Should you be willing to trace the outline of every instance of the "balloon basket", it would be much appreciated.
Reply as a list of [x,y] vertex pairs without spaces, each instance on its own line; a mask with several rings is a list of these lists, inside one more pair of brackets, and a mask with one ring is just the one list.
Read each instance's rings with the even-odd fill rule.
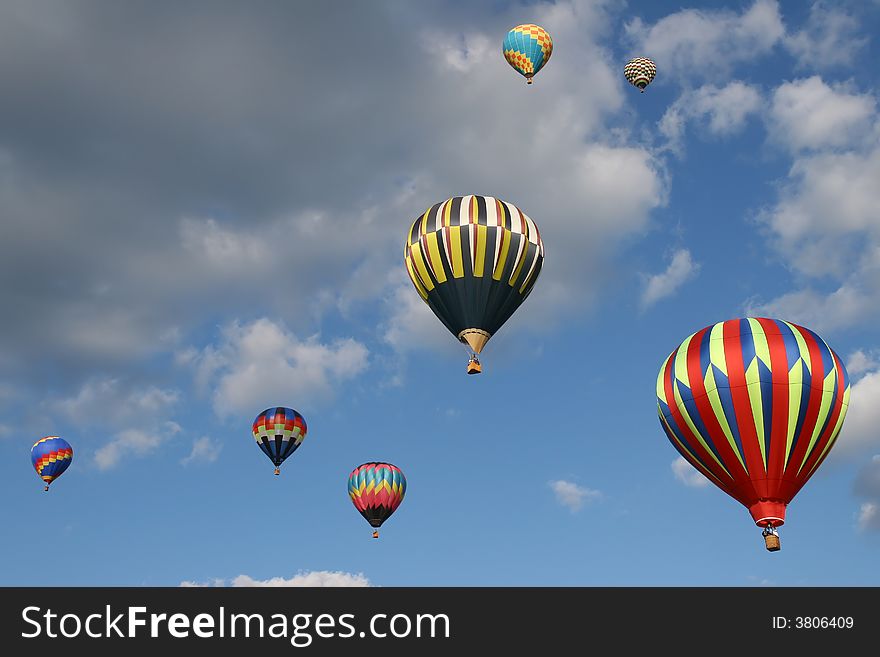
[[764,536],[766,549],[771,552],[779,551],[781,547],[779,536],[776,534],[765,534]]
[[274,471],[274,475],[276,475],[276,476],[280,475],[280,468],[276,467]]
[[472,359],[472,360],[468,362],[467,368],[467,372],[469,375],[481,373],[482,369],[480,362],[476,360]]
[[44,487],[44,491],[47,492],[49,491],[49,485],[47,485]]
[[374,531],[372,534],[372,538],[377,539],[379,538],[379,533],[378,531]]

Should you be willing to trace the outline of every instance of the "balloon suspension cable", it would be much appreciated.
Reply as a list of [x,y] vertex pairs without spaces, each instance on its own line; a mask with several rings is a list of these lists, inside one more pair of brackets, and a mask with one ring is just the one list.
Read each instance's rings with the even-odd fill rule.
[[372,534],[372,538],[377,539],[379,538],[379,532],[378,530],[374,530]]
[[275,466],[274,475],[278,476],[279,474],[280,476],[280,467]]

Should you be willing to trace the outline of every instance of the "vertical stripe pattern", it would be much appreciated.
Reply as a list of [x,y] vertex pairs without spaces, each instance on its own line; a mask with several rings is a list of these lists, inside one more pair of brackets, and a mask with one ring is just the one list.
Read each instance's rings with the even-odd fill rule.
[[451,198],[432,206],[414,221],[409,231],[404,250],[405,267],[417,292],[452,333],[457,336],[464,329],[477,328],[493,335],[530,293],[540,273],[544,255],[543,244],[536,223],[516,206],[493,197],[470,195]]
[[658,413],[662,429],[681,456],[716,485],[750,509],[757,522],[770,503],[783,512],[764,524],[783,524],[784,508],[813,474],[837,439],[849,404],[850,380],[841,360],[822,339],[811,330],[782,320],[765,318],[741,318],[718,323],[692,334],[665,360],[657,380]]

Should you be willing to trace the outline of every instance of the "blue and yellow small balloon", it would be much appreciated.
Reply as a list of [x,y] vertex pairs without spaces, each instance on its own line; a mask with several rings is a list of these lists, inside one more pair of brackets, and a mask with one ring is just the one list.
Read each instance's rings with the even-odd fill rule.
[[73,450],[70,444],[65,440],[57,436],[46,436],[37,441],[33,446],[31,452],[32,463],[38,475],[45,483],[45,491],[49,491],[49,485],[62,474],[63,474],[72,462]]
[[504,40],[503,47],[503,54],[508,63],[517,71],[526,78],[528,84],[532,84],[532,79],[548,61],[552,53],[553,45],[550,35],[540,26],[533,24],[521,24],[510,30]]

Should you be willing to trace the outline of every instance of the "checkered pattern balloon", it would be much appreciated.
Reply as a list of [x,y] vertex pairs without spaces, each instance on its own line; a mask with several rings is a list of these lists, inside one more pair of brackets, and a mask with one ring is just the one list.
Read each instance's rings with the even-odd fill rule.
[[72,462],[73,452],[72,448],[68,442],[57,436],[47,436],[37,441],[32,447],[31,453],[32,463],[37,473],[46,484],[45,490],[49,490],[49,485],[65,471]]
[[531,85],[533,76],[539,72],[549,59],[552,53],[553,46],[551,37],[542,27],[532,24],[523,24],[515,27],[508,32],[503,44],[503,54],[508,63],[521,74],[526,77],[527,83]]
[[624,74],[627,80],[634,86],[644,92],[645,88],[655,77],[657,69],[655,63],[649,59],[640,57],[631,60],[624,66]]

